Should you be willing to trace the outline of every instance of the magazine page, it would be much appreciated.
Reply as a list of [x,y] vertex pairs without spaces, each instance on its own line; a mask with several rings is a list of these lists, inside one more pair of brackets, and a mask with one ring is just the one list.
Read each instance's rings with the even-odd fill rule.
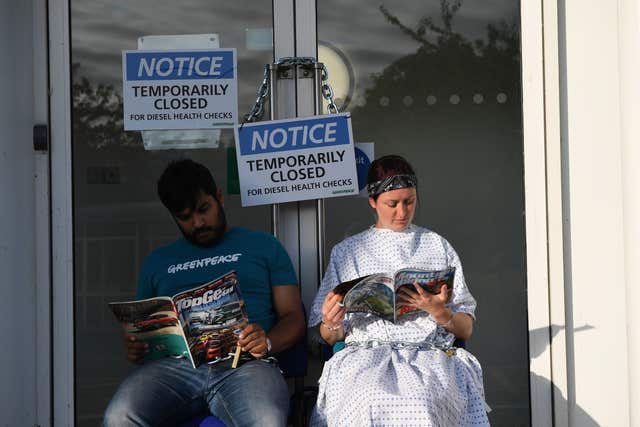
[[393,278],[386,274],[381,273],[368,276],[359,282],[348,291],[344,296],[343,303],[346,312],[362,312],[374,314],[384,319],[394,321],[394,313],[395,295],[394,291]]
[[371,275],[365,275],[367,276],[363,276],[344,282],[343,282],[336,286],[332,291],[336,294],[340,295],[344,298],[348,291],[350,290],[360,282],[370,276]]
[[[403,286],[409,286],[413,288],[416,282],[426,291],[433,294],[439,294],[443,285],[452,290],[455,273],[455,267],[449,267],[443,270],[426,270],[411,268],[401,269],[396,272],[394,279],[396,292]],[[418,308],[413,306],[397,306],[396,319],[407,313],[418,310]]]
[[235,271],[231,271],[221,277],[191,290],[175,295],[173,299],[181,318],[185,325],[187,340],[196,367],[204,363],[214,363],[231,358],[235,350],[239,334],[248,322],[248,317]]
[[144,300],[108,303],[111,309],[127,334],[136,336],[138,340],[145,342],[149,347],[149,352],[144,355],[144,362],[170,356],[175,357],[187,357],[192,362],[187,343],[176,309],[171,299],[167,297],[158,297]]

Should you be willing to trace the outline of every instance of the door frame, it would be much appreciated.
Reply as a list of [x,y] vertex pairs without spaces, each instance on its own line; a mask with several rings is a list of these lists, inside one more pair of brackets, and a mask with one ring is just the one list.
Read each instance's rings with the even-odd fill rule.
[[570,325],[565,306],[562,181],[560,127],[560,93],[558,44],[558,0],[540,0],[536,2],[521,1],[521,32],[524,171],[527,295],[529,340],[531,424],[535,426],[568,425],[566,350],[566,335],[552,329]]
[[[531,387],[531,425],[567,425],[567,403],[561,396],[566,393],[566,352],[563,334],[551,335],[551,324],[565,324],[562,242],[562,216],[559,120],[557,0],[521,1],[524,167],[527,284],[531,379],[536,375],[550,380],[550,387]],[[51,238],[50,244],[51,284],[44,278],[38,280],[38,292],[51,292],[51,316],[38,323],[39,330],[50,331],[52,349],[50,363],[39,363],[40,369],[52,379],[52,387],[41,391],[46,398],[38,399],[38,411],[47,411],[47,403],[51,405],[54,425],[74,426],[75,403],[74,374],[73,205],[71,127],[71,89],[69,0],[50,0],[48,9],[51,147],[50,152],[50,179],[51,185],[50,216]],[[319,283],[322,261],[322,203],[309,201],[279,205],[274,211],[276,228],[298,271],[306,301]],[[297,56],[317,56],[316,0],[274,0],[274,57]],[[305,87],[293,88],[296,97],[291,98],[290,114],[302,116],[312,114],[313,94]],[[545,348],[541,353],[534,353],[534,348]],[[548,329],[548,334],[531,333]]]
[[[54,426],[74,426],[74,327],[73,220],[73,205],[71,131],[71,89],[69,0],[50,0],[49,5],[49,62],[50,88],[50,126],[51,142],[50,146],[51,216],[51,286],[52,312],[50,329],[52,345],[51,377],[53,381],[52,412]],[[42,289],[42,284],[38,283],[38,288]]]

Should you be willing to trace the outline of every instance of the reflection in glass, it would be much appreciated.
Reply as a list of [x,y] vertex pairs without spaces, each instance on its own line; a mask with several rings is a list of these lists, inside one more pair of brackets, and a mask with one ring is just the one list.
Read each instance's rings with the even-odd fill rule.
[[75,255],[75,308],[76,426],[99,426],[103,410],[118,384],[132,368],[126,361],[119,328],[107,306],[108,301],[128,299],[134,295],[137,281],[137,272],[145,255],[153,249],[178,237],[177,228],[156,197],[155,182],[170,159],[190,157],[209,166],[225,194],[225,207],[231,224],[271,231],[269,206],[241,209],[239,196],[232,193],[238,182],[227,165],[231,163],[233,139],[231,130],[223,130],[219,136],[219,147],[214,149],[145,151],[140,132],[123,132],[121,51],[138,49],[138,38],[150,35],[218,34],[220,47],[236,47],[238,56],[239,114],[249,111],[265,63],[272,62],[272,51],[255,45],[263,39],[254,35],[270,31],[272,23],[270,1],[245,1],[227,2],[196,0],[177,2],[162,0],[111,0],[103,2],[71,2],[73,150]]
[[[529,425],[529,368],[524,251],[523,182],[519,2],[500,0],[486,3],[440,0],[373,3],[365,1],[344,2],[328,1],[318,8],[319,39],[328,41],[344,53],[354,71],[354,101],[350,106],[355,142],[374,142],[376,156],[399,154],[410,160],[418,173],[420,202],[414,222],[432,229],[447,238],[457,250],[465,267],[467,282],[478,303],[476,329],[467,346],[482,364],[488,404],[493,408],[490,418],[492,425]],[[352,197],[325,200],[327,250],[345,237],[361,231],[375,222],[374,213],[364,198]],[[347,19],[343,16],[358,16],[357,25]]]

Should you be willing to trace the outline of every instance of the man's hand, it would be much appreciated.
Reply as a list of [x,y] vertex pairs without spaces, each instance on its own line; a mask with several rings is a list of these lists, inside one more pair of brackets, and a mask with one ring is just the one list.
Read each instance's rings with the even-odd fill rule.
[[267,341],[266,342],[267,337],[266,333],[259,324],[251,323],[244,328],[239,335],[238,345],[240,345],[243,351],[249,352],[253,357],[260,358],[265,356],[268,352]]
[[137,340],[135,336],[125,334],[124,338],[124,342],[128,360],[133,363],[140,364],[142,363],[144,356],[149,350],[148,348],[148,344]]

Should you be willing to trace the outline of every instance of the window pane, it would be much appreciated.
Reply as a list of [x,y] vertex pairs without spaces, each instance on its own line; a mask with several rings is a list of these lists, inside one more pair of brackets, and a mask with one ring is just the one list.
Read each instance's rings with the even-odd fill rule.
[[[414,223],[434,230],[449,240],[460,255],[468,285],[478,302],[477,321],[468,348],[482,363],[487,401],[494,411],[489,414],[492,425],[529,425],[529,368],[524,234],[523,151],[520,58],[520,6],[518,1],[500,0],[489,2],[431,1],[399,1],[378,3],[361,0],[349,2],[330,1],[318,5],[319,51],[329,70],[330,83],[336,84],[337,103],[351,112],[355,142],[374,142],[375,158],[387,154],[400,154],[412,163],[418,174],[420,200]],[[361,231],[375,222],[374,212],[363,197],[326,199],[327,250],[345,237]],[[344,16],[358,16],[356,32],[351,21]]]
[[71,19],[73,99],[73,155],[75,243],[76,389],[76,422],[78,426],[97,426],[105,407],[118,384],[132,368],[125,359],[120,330],[107,306],[107,302],[132,298],[135,292],[138,270],[144,257],[153,249],[178,237],[178,230],[156,195],[155,182],[169,160],[187,156],[208,166],[225,194],[225,206],[230,223],[271,232],[270,206],[241,209],[239,195],[229,193],[231,173],[227,166],[234,137],[231,130],[223,130],[215,141],[217,148],[182,150],[144,150],[141,132],[124,132],[122,128],[122,84],[121,51],[138,49],[138,37],[150,35],[174,35],[217,34],[220,47],[235,47],[238,55],[239,115],[247,113],[255,98],[256,89],[261,81],[264,64],[272,61],[271,35],[271,2],[241,0],[233,2],[194,0],[180,2],[161,0],[113,0],[102,2],[71,2]]

